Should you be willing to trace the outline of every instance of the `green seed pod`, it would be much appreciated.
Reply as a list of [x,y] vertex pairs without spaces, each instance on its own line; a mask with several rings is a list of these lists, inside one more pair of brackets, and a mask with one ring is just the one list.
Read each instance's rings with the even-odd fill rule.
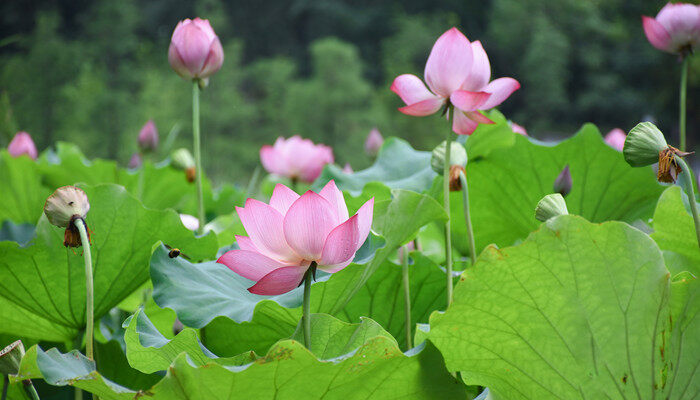
[[539,201],[535,210],[535,218],[540,221],[544,222],[553,217],[561,215],[568,215],[568,210],[564,199],[562,195],[558,193],[554,193],[545,196]]
[[4,349],[0,351],[0,375],[14,375],[18,373],[21,360],[25,353],[24,347],[21,340],[17,340],[4,348]]
[[[467,165],[468,159],[467,153],[463,145],[454,141],[450,147],[450,166],[459,166],[464,167]],[[446,141],[444,141],[432,151],[431,164],[432,169],[442,176],[444,167],[446,151]]]
[[172,152],[171,157],[172,161],[172,165],[176,168],[184,170],[195,167],[195,161],[192,155],[188,150],[184,148],[180,148]]
[[643,122],[636,125],[628,134],[625,141],[623,151],[624,157],[627,163],[634,167],[641,167],[650,165],[659,161],[659,153],[663,150],[669,147],[661,131],[653,124],[649,122]]

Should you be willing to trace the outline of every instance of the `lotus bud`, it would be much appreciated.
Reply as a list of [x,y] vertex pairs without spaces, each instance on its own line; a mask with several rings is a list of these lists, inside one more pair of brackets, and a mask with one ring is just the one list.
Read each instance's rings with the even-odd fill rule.
[[347,174],[351,174],[354,172],[350,164],[351,163],[346,163],[342,170],[343,173]]
[[180,218],[183,225],[188,229],[192,231],[197,231],[199,228],[199,220],[195,217],[191,215],[187,214],[179,214]]
[[141,129],[138,138],[138,144],[141,151],[145,153],[153,151],[157,149],[159,141],[159,137],[157,129],[155,124],[153,120],[149,120]]
[[515,133],[520,134],[524,136],[528,136],[526,129],[522,126],[514,122],[510,121],[508,121],[512,131]]
[[572,177],[570,171],[568,163],[557,177],[554,182],[553,187],[553,191],[562,195],[562,197],[566,197],[571,190],[573,182],[572,181]]
[[176,168],[181,169],[185,171],[186,175],[187,181],[191,183],[194,182],[196,173],[195,165],[195,161],[192,155],[186,148],[181,148],[176,150],[171,154],[172,164]]
[[14,157],[18,157],[24,154],[28,155],[30,158],[35,159],[37,158],[37,150],[33,141],[30,135],[26,132],[21,131],[16,134],[11,141],[8,146],[8,152]]
[[216,72],[221,68],[224,58],[223,48],[218,37],[212,28],[208,20],[197,18],[192,20],[188,19],[179,22],[173,33],[168,53],[168,59],[171,66],[181,77],[198,81],[200,87],[206,86],[207,78]]
[[[84,191],[74,186],[64,186],[59,188],[51,195],[47,198],[44,208],[44,212],[50,223],[61,228],[65,228],[64,241],[64,246],[69,247],[78,247],[82,245],[79,231],[73,222],[77,219],[85,220],[86,215],[90,208],[88,198]],[[90,233],[88,229],[88,240],[90,237]]]
[[134,153],[131,157],[129,162],[128,164],[128,168],[133,169],[139,168],[142,164],[142,159],[140,154],[138,153]]
[[[465,167],[467,163],[468,159],[467,153],[463,145],[456,143],[452,143],[450,147],[450,156],[449,183],[450,191],[457,191],[461,190],[461,182],[459,178],[460,172],[466,173]],[[444,141],[433,150],[431,160],[431,166],[433,170],[442,175],[445,161],[446,147],[446,142]]]
[[178,335],[184,328],[184,326],[180,320],[176,318],[173,324],[173,329],[172,327],[173,335]]
[[0,375],[16,375],[19,370],[21,360],[25,353],[25,349],[21,340],[17,340],[0,351]]
[[562,195],[558,193],[555,193],[544,196],[538,203],[535,212],[535,218],[540,221],[544,222],[553,217],[561,215],[568,215],[568,211],[565,200]]
[[676,161],[675,156],[683,157],[692,153],[683,152],[669,145],[668,145],[661,131],[653,124],[649,122],[642,122],[633,128],[628,134],[624,144],[623,153],[626,161],[633,167],[641,167],[650,165],[658,162],[657,178],[660,182],[673,183],[681,168]]
[[365,151],[368,155],[372,157],[376,157],[382,145],[383,145],[384,139],[380,132],[377,128],[373,128],[370,132],[367,137],[364,145]]

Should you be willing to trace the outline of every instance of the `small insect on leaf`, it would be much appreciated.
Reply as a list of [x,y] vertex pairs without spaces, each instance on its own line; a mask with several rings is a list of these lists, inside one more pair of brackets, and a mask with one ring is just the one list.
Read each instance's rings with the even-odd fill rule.
[[181,255],[182,256],[188,260],[191,260],[190,257],[183,253],[182,253],[180,249],[176,248],[174,248],[166,244],[163,245],[170,250],[168,254],[169,258],[176,258]]

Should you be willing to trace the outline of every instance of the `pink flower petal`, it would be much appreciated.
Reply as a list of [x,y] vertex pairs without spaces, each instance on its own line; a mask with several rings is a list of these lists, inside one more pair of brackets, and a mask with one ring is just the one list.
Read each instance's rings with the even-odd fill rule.
[[282,215],[286,214],[289,208],[300,196],[295,192],[291,189],[282,184],[277,184],[274,189],[273,193],[270,200],[269,205],[279,211]]
[[211,44],[209,52],[204,64],[203,68],[199,75],[200,78],[207,78],[216,72],[220,69],[223,63],[224,58],[224,54],[222,46],[218,37],[215,37]]
[[254,246],[261,251],[262,254],[275,259],[292,262],[300,259],[290,247],[285,240],[283,225],[284,217],[274,208],[266,204],[254,199],[248,199],[244,208],[238,207],[236,209],[240,219]]
[[477,110],[481,108],[491,96],[491,94],[486,92],[474,92],[463,90],[457,90],[450,97],[451,103],[456,107],[465,112]]
[[424,74],[427,85],[434,93],[444,97],[449,97],[453,91],[457,90],[468,75],[472,60],[472,52],[470,43],[466,37],[456,28],[452,28],[439,37],[432,49],[427,61]]
[[373,214],[374,198],[371,198],[363,204],[357,212],[356,215],[358,218],[359,240],[358,244],[358,248],[362,246],[366,239],[369,234],[371,227],[373,218]]
[[671,52],[671,37],[663,25],[653,18],[645,16],[642,16],[643,28],[648,41],[656,48],[663,51]]
[[291,205],[283,221],[283,230],[286,241],[302,259],[311,261],[319,259],[327,236],[337,225],[334,207],[325,198],[311,191],[308,191]]
[[204,30],[190,21],[185,21],[181,27],[177,28],[173,35],[172,41],[175,45],[184,64],[192,77],[198,77],[203,68],[209,52],[210,46],[212,41]]
[[330,180],[319,193],[319,195],[326,199],[333,207],[335,214],[337,217],[337,224],[347,220],[349,216],[348,210],[342,193],[337,187],[334,180]]
[[403,113],[407,115],[416,116],[427,116],[433,114],[439,110],[443,105],[446,100],[439,98],[435,98],[429,99],[423,101],[399,108],[398,110]]
[[618,128],[615,128],[608,133],[605,137],[605,142],[612,147],[619,151],[623,150],[626,137],[626,133],[622,130]]
[[280,159],[276,155],[275,149],[271,146],[267,145],[263,145],[260,151],[261,162],[263,166],[268,173],[278,174],[282,174],[282,170],[280,166]]
[[259,253],[261,252],[255,247],[255,246],[250,238],[245,236],[235,235],[236,242],[239,248],[239,249],[244,250],[253,251]]
[[473,111],[471,112],[466,112],[465,115],[472,120],[480,124],[492,124],[496,123],[478,111]]
[[499,105],[511,95],[516,90],[520,88],[520,85],[518,81],[512,78],[505,77],[497,79],[489,83],[484,90],[485,91],[492,94],[480,108],[482,110],[487,110]]
[[248,289],[249,292],[260,295],[278,295],[286,293],[294,289],[299,286],[303,279],[308,266],[291,266],[279,268],[269,273],[260,279],[255,285]]
[[351,260],[358,248],[359,236],[358,215],[355,215],[335,228],[328,235],[324,244],[321,257],[319,261],[319,266],[333,266]]
[[408,106],[425,100],[437,98],[439,97],[430,92],[422,81],[417,76],[409,74],[404,74],[396,77],[391,86],[390,90],[397,94]]
[[328,273],[334,273],[338,272],[346,267],[350,264],[351,264],[354,257],[354,256],[342,263],[331,265],[329,265],[319,266],[318,269]]
[[455,109],[453,113],[453,131],[459,135],[471,135],[478,126],[478,122],[474,121],[465,115],[465,113],[458,109]]
[[490,63],[487,55],[480,41],[471,42],[471,46],[473,54],[473,59],[471,69],[466,79],[461,85],[461,89],[474,92],[481,91],[489,82],[491,74]]
[[230,250],[220,257],[216,262],[226,266],[237,274],[246,278],[257,281],[276,269],[285,267],[284,264],[256,252],[245,250]]

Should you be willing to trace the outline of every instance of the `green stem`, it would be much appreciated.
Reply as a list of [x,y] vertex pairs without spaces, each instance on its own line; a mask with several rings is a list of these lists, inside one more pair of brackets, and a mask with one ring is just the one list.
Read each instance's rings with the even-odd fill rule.
[[404,296],[405,318],[406,341],[407,349],[408,351],[413,347],[412,338],[411,308],[410,288],[408,254],[408,249],[404,247],[403,249],[402,266],[402,276]]
[[686,151],[686,108],[687,86],[687,78],[688,64],[690,56],[684,56],[682,63],[681,69],[680,92],[680,102],[679,106],[680,110],[679,120],[680,126],[680,151]]
[[444,207],[447,216],[447,220],[445,223],[445,257],[446,279],[446,286],[447,306],[449,307],[452,301],[453,286],[452,277],[452,251],[451,240],[450,217],[450,202],[449,179],[451,145],[451,130],[447,132],[446,141],[446,145],[445,158],[443,172],[443,185]]
[[459,176],[462,188],[463,198],[463,208],[464,212],[467,231],[467,236],[469,248],[470,258],[472,266],[476,263],[476,254],[474,237],[473,228],[470,216],[470,208],[469,201],[468,184],[465,173],[462,171],[460,171]]
[[307,349],[311,350],[311,331],[310,308],[310,294],[312,281],[313,271],[316,267],[316,263],[312,262],[307,271],[304,278],[304,283],[303,304],[302,306],[303,310],[302,320],[304,339],[305,345]]
[[73,387],[74,391],[74,400],[82,400],[83,398],[83,394],[82,390],[76,387]]
[[0,396],[0,400],[6,400],[9,386],[9,379],[7,375],[3,375],[3,384],[2,395]]
[[688,166],[682,158],[678,156],[675,156],[675,160],[680,166],[682,170],[682,174],[684,178],[687,190],[688,200],[693,218],[694,222],[698,245],[700,248],[700,214],[698,210],[697,204],[694,193],[692,172]]
[[246,198],[253,197],[253,191],[256,189],[259,178],[261,171],[260,165],[259,167],[258,165],[255,169],[246,189]]
[[193,107],[193,131],[195,167],[195,171],[197,194],[199,227],[197,230],[198,235],[202,233],[205,225],[205,220],[203,200],[202,183],[201,147],[200,134],[199,88],[198,80],[193,80],[193,95],[192,99]]
[[25,391],[29,397],[33,400],[40,400],[40,398],[31,380],[23,380],[22,383]]
[[89,359],[94,360],[93,345],[94,311],[94,299],[93,276],[91,254],[90,244],[85,223],[82,218],[76,218],[73,223],[74,223],[80,234],[83,250],[85,266],[86,288],[86,331],[85,335],[86,345],[86,355]]

